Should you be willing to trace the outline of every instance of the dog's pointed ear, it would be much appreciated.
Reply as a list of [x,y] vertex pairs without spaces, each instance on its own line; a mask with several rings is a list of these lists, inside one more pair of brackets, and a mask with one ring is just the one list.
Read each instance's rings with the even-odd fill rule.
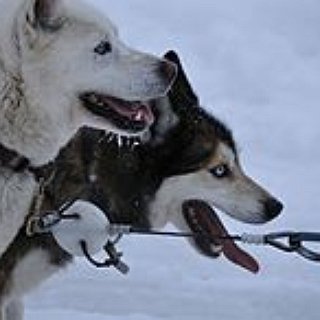
[[46,31],[50,31],[58,29],[62,24],[62,16],[61,14],[62,0],[33,0],[32,10],[31,17],[29,15],[29,21],[33,26],[35,28],[40,28]]
[[199,106],[199,100],[193,89],[185,72],[180,59],[178,55],[175,51],[171,50],[164,55],[165,59],[169,61],[174,63],[177,67],[177,77],[170,91],[168,96],[172,103],[177,104],[184,104],[185,107],[190,106]]

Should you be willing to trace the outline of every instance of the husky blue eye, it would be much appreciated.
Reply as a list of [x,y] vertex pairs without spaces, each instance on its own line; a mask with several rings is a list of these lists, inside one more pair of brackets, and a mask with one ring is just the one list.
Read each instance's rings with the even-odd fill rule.
[[106,54],[111,52],[112,51],[112,47],[109,41],[105,40],[103,40],[95,47],[94,52],[99,55],[106,55]]
[[230,171],[227,165],[226,164],[222,164],[210,169],[210,173],[216,177],[219,178],[223,178],[229,175]]

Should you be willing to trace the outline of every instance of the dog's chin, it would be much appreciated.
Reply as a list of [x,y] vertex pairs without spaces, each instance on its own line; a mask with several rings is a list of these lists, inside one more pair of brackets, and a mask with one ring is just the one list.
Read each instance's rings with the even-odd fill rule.
[[146,132],[154,122],[154,116],[152,102],[144,101],[128,101],[95,92],[87,92],[80,94],[79,98],[86,111],[92,114],[95,118],[99,120],[99,123],[105,123],[105,127],[107,130],[120,135],[131,136],[139,136]]
[[262,213],[252,213],[248,212],[241,214],[236,214],[233,212],[224,211],[227,215],[236,220],[242,223],[250,225],[262,225],[267,223],[272,220]]

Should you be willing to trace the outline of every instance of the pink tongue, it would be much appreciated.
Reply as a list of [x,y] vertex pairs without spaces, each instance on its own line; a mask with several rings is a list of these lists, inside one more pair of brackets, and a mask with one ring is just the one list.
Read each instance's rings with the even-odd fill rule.
[[[222,246],[222,251],[226,258],[230,261],[256,274],[259,270],[259,265],[255,258],[245,251],[238,246],[232,239],[222,240],[216,239],[215,243]],[[229,235],[226,229],[217,215],[213,209],[206,203],[203,201],[197,200],[192,202],[197,206],[194,208],[197,213],[197,218],[200,224],[207,225],[213,238],[216,236],[227,236]]]
[[258,273],[259,271],[259,265],[255,258],[253,257],[242,249],[236,244],[231,240],[226,241],[223,248],[223,252],[227,259],[232,262],[239,265],[253,273]]
[[142,122],[146,123],[150,126],[154,121],[154,116],[150,106],[146,103],[140,102],[127,102],[114,98],[105,98],[104,101],[114,110],[119,114],[124,117],[128,118],[130,120],[138,122]]

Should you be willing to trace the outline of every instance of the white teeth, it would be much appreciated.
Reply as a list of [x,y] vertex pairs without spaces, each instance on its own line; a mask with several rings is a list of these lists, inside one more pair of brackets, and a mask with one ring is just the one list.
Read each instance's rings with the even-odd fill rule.
[[96,104],[100,107],[103,107],[104,105],[101,101]]
[[135,116],[134,119],[136,121],[141,121],[143,118],[143,111],[141,110],[139,110]]

